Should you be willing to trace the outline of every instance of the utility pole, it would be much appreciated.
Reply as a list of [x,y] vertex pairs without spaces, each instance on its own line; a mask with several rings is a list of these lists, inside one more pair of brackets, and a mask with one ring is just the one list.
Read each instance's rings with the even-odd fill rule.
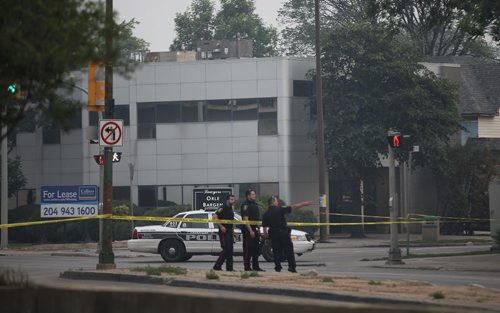
[[[1,134],[0,138],[1,142],[1,198],[0,209],[1,213],[0,224],[8,224],[8,160],[7,129],[6,124],[1,126]],[[8,249],[8,228],[1,228],[1,235],[0,250]]]
[[[320,9],[319,0],[315,0],[315,34],[316,84],[317,121],[317,150],[318,156],[319,190],[319,203],[320,223],[328,223],[329,218],[328,211],[326,189],[327,191],[328,176],[325,159],[324,134],[323,105],[322,80],[321,58],[320,37]],[[327,225],[320,225],[320,242],[327,242],[328,240],[329,229]]]
[[[388,145],[389,159],[389,199],[390,221],[391,221],[390,228],[390,233],[391,243],[387,262],[385,263],[390,265],[399,264],[403,264],[401,257],[401,251],[398,245],[398,233],[397,235],[398,228],[396,223],[397,221],[398,199],[396,191],[396,181],[395,168],[394,149],[390,142]],[[394,137],[399,138],[400,134],[391,130],[388,133],[388,138],[392,138]],[[397,141],[397,147],[399,147],[399,141]]]
[[[105,76],[105,119],[112,119],[114,115],[113,82],[112,52],[113,42],[113,28],[114,24],[113,17],[113,0],[106,0],[106,29],[105,33],[106,53]],[[112,219],[104,219],[102,233],[102,246],[99,255],[99,262],[96,269],[112,269],[116,268],[112,246]],[[103,206],[103,214],[112,214],[112,201],[113,197],[112,182],[112,159],[113,151],[112,147],[105,147],[104,151]]]

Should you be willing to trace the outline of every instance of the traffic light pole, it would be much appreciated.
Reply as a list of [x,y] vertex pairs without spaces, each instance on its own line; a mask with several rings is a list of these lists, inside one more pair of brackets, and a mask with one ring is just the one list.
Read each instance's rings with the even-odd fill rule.
[[[7,127],[5,122],[5,125],[0,125],[2,133],[0,137],[1,143],[1,194],[0,213],[1,211],[0,222],[2,224],[8,224],[8,162]],[[8,228],[1,228],[1,234],[0,249],[8,249]]]
[[[398,246],[397,221],[397,208],[398,202],[396,190],[396,182],[395,167],[394,150],[392,146],[388,143],[389,161],[389,200],[390,222],[391,220],[390,229],[390,237],[391,241],[388,259],[386,263],[392,265],[399,264],[403,264],[401,257],[401,251]],[[391,136],[393,132],[389,131],[389,136]]]
[[[113,70],[111,58],[113,39],[113,0],[106,0],[106,51],[105,82],[105,119],[112,119],[114,115],[113,82]],[[103,219],[102,244],[99,256],[99,262],[96,269],[112,269],[116,268],[112,246],[112,219]],[[112,201],[113,197],[112,182],[112,159],[113,151],[112,147],[104,147],[104,164],[103,193],[103,213],[108,215],[112,214]]]

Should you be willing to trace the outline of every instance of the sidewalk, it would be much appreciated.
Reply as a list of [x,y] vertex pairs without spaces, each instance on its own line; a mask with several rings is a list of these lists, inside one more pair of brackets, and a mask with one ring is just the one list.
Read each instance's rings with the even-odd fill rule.
[[[325,243],[320,243],[315,247],[319,249],[336,248],[372,247],[390,247],[390,234],[366,234],[364,238],[351,238],[349,234],[335,234],[330,235],[329,242]],[[447,246],[483,245],[492,245],[494,240],[489,236],[464,236],[440,235],[440,240],[434,243],[422,241],[422,235],[418,234],[410,234],[410,247],[424,247]],[[406,246],[407,242],[406,234],[399,234],[398,237],[399,244],[401,248]]]

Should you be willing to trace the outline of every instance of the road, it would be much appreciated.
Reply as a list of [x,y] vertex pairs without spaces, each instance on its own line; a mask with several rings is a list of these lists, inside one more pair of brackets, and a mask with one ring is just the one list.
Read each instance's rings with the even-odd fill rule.
[[[323,275],[342,276],[353,276],[367,279],[380,280],[409,280],[424,281],[440,285],[464,285],[477,284],[487,287],[500,289],[500,266],[492,270],[487,268],[476,270],[456,269],[457,265],[453,263],[453,258],[448,258],[450,267],[444,266],[439,269],[428,266],[429,262],[423,263],[416,259],[407,261],[413,265],[409,268],[389,267],[382,260],[374,261],[360,261],[364,259],[379,259],[387,256],[388,248],[380,247],[372,247],[354,248],[350,247],[332,248],[323,248],[318,244],[318,249],[297,258],[299,273],[314,269]],[[33,282],[60,282],[59,273],[69,269],[94,269],[97,262],[97,257],[56,255],[30,253],[6,255],[0,254],[0,267],[18,268],[26,272]],[[120,254],[128,254],[127,250],[117,251],[115,261],[118,268],[129,268],[148,265],[157,266],[166,264],[159,255],[151,255],[122,258]],[[460,246],[458,247],[444,247],[412,248],[412,253],[417,254],[448,253],[456,253],[468,251],[481,251],[488,250],[490,246]],[[216,258],[212,256],[195,256],[188,262],[168,264],[189,268],[211,268]],[[235,270],[243,269],[242,257],[235,257]],[[274,264],[263,261],[262,266],[266,271],[273,271]],[[427,258],[421,260],[441,259],[441,264],[443,259],[439,258]],[[492,256],[476,257],[474,258],[487,258]],[[499,259],[495,257],[493,262]]]

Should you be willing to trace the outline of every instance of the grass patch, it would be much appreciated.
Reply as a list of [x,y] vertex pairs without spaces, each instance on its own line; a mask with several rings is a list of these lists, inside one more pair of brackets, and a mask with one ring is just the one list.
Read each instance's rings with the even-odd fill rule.
[[163,273],[167,273],[173,275],[183,275],[187,274],[187,269],[179,267],[168,266],[152,267],[148,265],[149,266],[143,267],[137,267],[132,269],[133,272],[144,272],[148,275],[152,275],[159,276]]
[[27,286],[30,284],[29,279],[27,274],[19,269],[15,270],[10,268],[0,268],[0,286]]
[[217,273],[216,274],[214,270],[210,270],[210,271],[206,273],[206,278],[210,280],[212,280],[219,279],[219,275]]
[[382,285],[382,282],[373,280],[371,280],[367,283],[370,285]]
[[411,254],[408,256],[401,257],[404,259],[421,258],[439,257],[460,256],[484,255],[493,254],[497,254],[500,252],[485,250],[483,251],[473,251],[457,253],[447,253],[427,254]]
[[445,294],[441,291],[437,291],[432,293],[429,295],[435,299],[443,299],[445,298]]
[[246,279],[252,277],[261,277],[261,276],[258,272],[254,271],[248,272],[244,271],[246,272],[242,272],[240,276],[242,280],[243,279]]
[[334,283],[334,279],[332,277],[326,276],[325,277],[321,277],[320,281],[324,283]]

